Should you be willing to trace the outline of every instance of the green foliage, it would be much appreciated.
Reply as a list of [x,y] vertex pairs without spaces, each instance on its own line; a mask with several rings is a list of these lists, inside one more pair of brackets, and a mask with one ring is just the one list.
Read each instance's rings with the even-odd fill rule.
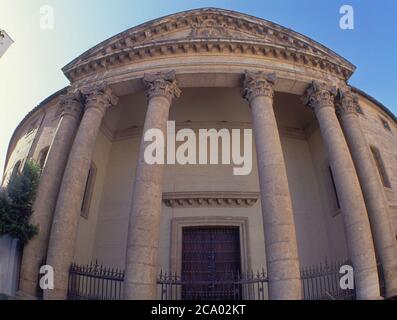
[[40,176],[40,168],[34,161],[27,161],[21,174],[17,172],[12,175],[6,189],[0,190],[0,235],[7,235],[19,239],[22,244],[24,244],[38,233],[38,228],[28,222],[33,212],[33,205]]

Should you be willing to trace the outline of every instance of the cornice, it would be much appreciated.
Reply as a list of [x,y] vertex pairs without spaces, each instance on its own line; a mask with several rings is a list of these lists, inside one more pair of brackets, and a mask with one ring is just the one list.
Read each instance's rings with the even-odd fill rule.
[[355,87],[350,85],[350,87],[353,93],[355,93],[362,97],[366,99],[370,102],[372,103],[381,110],[388,116],[392,119],[395,124],[397,124],[397,118],[395,114],[392,111],[379,101],[367,93],[358,88]]
[[15,146],[15,140],[18,135],[20,131],[28,121],[35,117],[38,114],[45,111],[44,109],[46,105],[53,101],[55,99],[56,99],[61,95],[66,93],[68,88],[69,87],[64,87],[46,98],[42,101],[36,106],[28,113],[26,115],[19,123],[17,127],[15,128],[11,137],[10,140],[7,150],[5,162],[4,161],[3,173],[5,172],[9,159],[10,156],[12,151]]
[[271,22],[243,14],[221,9],[205,8],[179,13],[151,21],[123,32],[105,41],[89,50],[63,68],[65,75],[72,81],[78,80],[90,75],[115,67],[144,59],[176,55],[213,53],[211,54],[234,54],[260,56],[284,60],[289,60],[294,63],[298,63],[330,72],[345,80],[349,78],[355,69],[354,65],[324,46],[298,33]]
[[162,201],[166,206],[174,208],[183,207],[183,208],[188,207],[251,207],[256,203],[259,197],[259,192],[234,192],[216,191],[214,192],[167,192],[163,193]]

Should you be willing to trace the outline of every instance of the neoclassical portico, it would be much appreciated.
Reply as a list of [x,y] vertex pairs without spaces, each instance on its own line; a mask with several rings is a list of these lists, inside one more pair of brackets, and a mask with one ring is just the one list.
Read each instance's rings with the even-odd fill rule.
[[[163,231],[172,233],[173,219],[181,218],[181,211],[164,212],[164,192],[179,192],[177,183],[165,185],[166,165],[145,163],[144,152],[149,142],[144,140],[144,133],[151,129],[159,129],[166,134],[168,117],[178,118],[181,107],[178,103],[189,90],[204,88],[219,90],[218,104],[224,104],[221,94],[226,88],[241,94],[233,99],[237,112],[249,112],[251,119],[248,126],[252,128],[255,144],[258,190],[246,190],[243,182],[232,186],[240,192],[260,191],[260,217],[247,225],[249,236],[263,246],[251,246],[251,252],[243,245],[248,260],[261,253],[265,258],[260,261],[267,270],[269,299],[303,299],[300,267],[307,248],[299,247],[299,233],[311,207],[305,207],[297,200],[294,171],[287,164],[288,148],[285,141],[285,124],[279,121],[281,107],[289,103],[304,110],[309,120],[302,129],[290,128],[300,132],[300,142],[309,140],[310,130],[319,129],[319,142],[314,153],[323,153],[332,170],[346,244],[348,257],[353,262],[357,299],[380,299],[377,261],[383,265],[387,296],[395,295],[397,287],[397,249],[389,205],[356,110],[359,104],[347,82],[354,69],[352,64],[314,41],[285,28],[263,20],[224,10],[210,8],[177,14],[136,27],[99,45],[66,66],[64,72],[72,84],[55,108],[63,110],[52,140],[38,190],[32,222],[39,224],[40,234],[25,247],[21,269],[20,296],[36,296],[38,270],[43,259],[55,269],[55,290],[44,290],[44,299],[67,299],[69,266],[74,262],[78,233],[81,209],[94,152],[106,117],[115,123],[113,111],[124,107],[118,114],[118,123],[131,123],[126,114],[138,117],[139,94],[145,93],[144,116],[141,121],[142,128],[132,127],[126,129],[138,132],[139,142],[135,152],[137,160],[128,157],[128,167],[136,173],[130,177],[117,176],[124,188],[132,187],[123,204],[128,210],[128,220],[121,223],[127,225],[124,239],[117,249],[123,258],[125,299],[158,299],[157,280],[160,262],[166,256],[160,235]],[[219,211],[210,209],[202,219],[201,225],[224,219],[224,225],[232,224],[232,218],[242,224],[252,213],[232,213],[219,220]],[[118,204],[111,199],[99,203],[110,211],[106,219],[120,219]],[[111,150],[126,158],[125,148],[135,148],[132,142],[119,150],[109,149],[101,155],[111,157]],[[110,182],[117,169],[101,166]],[[97,241],[111,237],[105,224],[92,228],[105,228]],[[329,208],[322,203],[311,216],[319,216]],[[203,213],[197,209],[185,215],[198,220]],[[217,184],[205,186],[198,192],[216,191]],[[189,125],[191,115],[182,115],[183,124]],[[329,224],[336,224],[339,217],[335,215]],[[301,117],[292,113],[283,119]],[[205,114],[201,119],[211,119],[211,114]],[[184,173],[182,179],[189,180],[189,175]],[[226,121],[220,125],[236,125]],[[315,179],[323,180],[320,173]],[[116,166],[122,163],[117,157]],[[179,109],[172,114],[177,104]]]
[[[276,75],[259,72],[247,72],[244,76],[243,97],[249,101],[252,114],[254,135],[256,143],[261,191],[269,281],[269,299],[301,299],[299,263],[291,201],[277,124],[274,116],[272,99]],[[334,101],[335,89],[323,83],[313,82],[306,94],[307,102],[315,111],[333,165],[338,193],[342,195],[340,199],[345,221],[345,226],[349,241],[349,248],[355,270],[359,299],[375,299],[379,297],[379,288],[374,249],[367,213],[351,157],[335,112]],[[101,120],[107,108],[118,102],[104,83],[100,85],[82,89],[85,99],[85,111],[75,138],[73,144],[61,186],[61,195],[58,199],[48,249],[47,264],[54,266],[55,273],[56,289],[45,291],[45,297],[49,299],[66,298],[67,288],[67,272],[73,256],[76,221],[82,199],[92,151]],[[150,165],[144,162],[144,149],[147,144],[142,138],[132,203],[126,262],[126,280],[125,299],[155,299],[157,292],[156,286],[159,226],[161,211],[163,165]],[[173,99],[180,95],[180,90],[177,86],[174,71],[163,73],[147,74],[144,78],[148,100],[148,108],[145,121],[144,132],[154,127],[165,132],[169,109]],[[60,169],[49,183],[56,184]],[[47,217],[43,221],[48,224],[51,218]],[[66,103],[62,99],[61,106]]]

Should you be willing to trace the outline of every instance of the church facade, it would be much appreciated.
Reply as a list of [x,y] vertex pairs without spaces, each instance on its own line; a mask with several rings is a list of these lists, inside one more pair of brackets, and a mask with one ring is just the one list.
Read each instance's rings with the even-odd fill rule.
[[[178,13],[151,21],[125,31],[93,47],[62,68],[71,85],[49,97],[27,115],[15,130],[8,149],[3,183],[29,159],[37,161],[43,167],[31,222],[39,226],[39,234],[24,247],[20,271],[19,296],[36,298],[40,266],[45,263],[54,269],[54,289],[43,291],[43,299],[67,299],[70,288],[70,269],[72,264],[88,264],[93,261],[123,271],[123,299],[158,299],[163,293],[158,283],[161,272],[192,281],[173,298],[199,298],[217,290],[215,286],[194,285],[230,273],[235,275],[261,270],[267,275],[263,289],[265,299],[303,299],[302,268],[328,261],[350,261],[354,272],[355,294],[358,299],[379,299],[381,295],[379,268],[381,264],[385,298],[397,294],[397,119],[386,107],[348,82],[356,67],[331,50],[299,33],[262,19],[222,9],[206,8]],[[150,143],[143,138],[146,131],[156,128],[166,135],[170,124],[171,120],[175,130],[187,129],[196,134],[202,129],[237,131],[241,142],[245,132],[252,132],[252,170],[242,175],[232,174],[236,164],[206,163],[149,164],[145,159],[145,150]],[[248,294],[244,292],[238,297],[246,300]],[[223,292],[218,298],[231,298]],[[184,140],[175,141],[177,148]]]

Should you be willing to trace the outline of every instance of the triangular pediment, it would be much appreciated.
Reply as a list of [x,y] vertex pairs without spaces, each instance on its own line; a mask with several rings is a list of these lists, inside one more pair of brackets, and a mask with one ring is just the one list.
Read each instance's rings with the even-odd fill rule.
[[[185,46],[191,43],[201,43],[205,42],[229,44],[234,43],[256,45],[261,50],[261,46],[266,46],[275,53],[279,52],[283,55],[289,54],[295,59],[301,54],[309,54],[309,59],[315,59],[316,64],[330,63],[346,72],[347,78],[353,72],[355,67],[349,62],[326,47],[298,33],[271,22],[247,15],[227,10],[211,8],[203,8],[179,13],[153,20],[125,31],[97,45],[80,56],[67,65],[63,69],[67,76],[75,69],[83,65],[87,70],[94,65],[102,65],[115,60],[121,60],[126,57],[130,58],[137,52],[142,56],[146,51],[155,50],[176,51],[178,46]],[[290,53],[286,53],[281,51],[289,49]],[[253,51],[258,50],[252,46]]]

